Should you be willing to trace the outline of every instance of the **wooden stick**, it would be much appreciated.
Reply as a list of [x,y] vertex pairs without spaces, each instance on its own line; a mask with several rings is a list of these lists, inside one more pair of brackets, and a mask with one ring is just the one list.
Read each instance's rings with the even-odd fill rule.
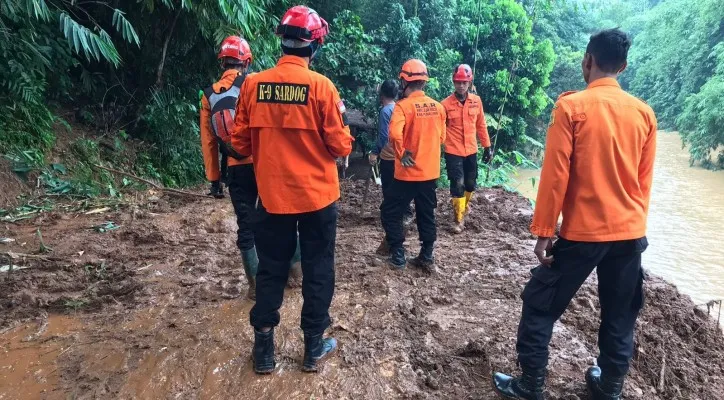
[[137,176],[126,172],[121,171],[111,168],[99,165],[93,164],[94,167],[109,171],[114,173],[132,178],[136,180],[147,184],[155,188],[155,189],[170,193],[195,197],[201,197],[209,200],[209,197],[205,195],[196,193],[188,192],[180,190],[169,188],[164,187],[155,183],[151,181]]
[[1,254],[6,256],[10,258],[10,260],[25,258],[32,259],[37,259],[45,261],[62,261],[63,259],[55,257],[51,257],[39,255],[26,254],[22,253],[6,252],[2,252]]
[[666,353],[664,353],[662,361],[662,364],[660,372],[659,382],[658,389],[659,393],[663,393],[665,388],[666,363]]

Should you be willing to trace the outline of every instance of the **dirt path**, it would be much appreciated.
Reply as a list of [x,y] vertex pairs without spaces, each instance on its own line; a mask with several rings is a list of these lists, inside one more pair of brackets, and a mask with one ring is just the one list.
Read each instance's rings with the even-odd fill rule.
[[[0,246],[0,250],[34,254],[40,246],[35,232],[40,228],[46,245],[54,249],[48,258],[14,262],[28,268],[0,274],[0,399],[92,399],[97,398],[172,399],[492,399],[491,370],[515,370],[515,336],[520,307],[519,295],[533,265],[532,238],[527,232],[531,208],[525,199],[499,190],[482,191],[476,196],[465,234],[453,236],[445,229],[450,218],[447,194],[439,192],[440,239],[437,245],[438,274],[430,277],[411,270],[392,272],[374,252],[382,237],[376,206],[381,198],[377,188],[372,188],[365,218],[359,216],[363,182],[345,182],[338,232],[336,293],[332,308],[334,334],[342,345],[318,376],[298,373],[302,352],[302,333],[298,328],[301,299],[300,289],[288,289],[276,338],[279,369],[267,378],[253,374],[249,354],[253,337],[247,314],[252,304],[237,295],[245,291],[238,254],[234,246],[235,222],[228,201],[137,200],[137,204],[103,214],[83,215],[49,213],[31,221],[0,226],[0,235],[17,239],[13,244]],[[638,327],[635,360],[626,388],[627,399],[718,399],[724,391],[724,340],[715,323],[670,285],[652,276],[647,283],[647,303]],[[582,289],[555,330],[548,387],[550,399],[586,399],[581,373],[595,358],[598,317],[594,276]],[[100,234],[90,227],[111,220],[121,228]],[[418,248],[415,230],[407,236],[410,255]]]

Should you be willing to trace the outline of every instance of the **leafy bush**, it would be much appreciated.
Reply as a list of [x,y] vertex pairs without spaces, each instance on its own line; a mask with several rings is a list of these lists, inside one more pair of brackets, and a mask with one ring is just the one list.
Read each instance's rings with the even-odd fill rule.
[[146,107],[142,116],[143,133],[139,135],[149,146],[145,156],[152,164],[151,171],[156,171],[160,174],[163,184],[170,187],[188,186],[202,182],[204,178],[203,162],[200,147],[197,100],[191,95],[184,97],[182,93],[173,87],[153,93],[151,103]]

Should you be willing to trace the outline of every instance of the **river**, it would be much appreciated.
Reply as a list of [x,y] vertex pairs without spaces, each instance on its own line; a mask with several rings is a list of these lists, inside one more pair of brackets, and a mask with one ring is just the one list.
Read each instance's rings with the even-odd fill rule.
[[[724,172],[689,167],[689,154],[683,147],[679,134],[659,132],[654,177],[648,222],[648,237],[650,245],[643,258],[644,267],[674,284],[684,293],[690,295],[697,305],[713,300],[724,299]],[[528,198],[535,199],[537,187],[532,185],[530,179],[540,177],[539,170],[520,170],[516,189]]]

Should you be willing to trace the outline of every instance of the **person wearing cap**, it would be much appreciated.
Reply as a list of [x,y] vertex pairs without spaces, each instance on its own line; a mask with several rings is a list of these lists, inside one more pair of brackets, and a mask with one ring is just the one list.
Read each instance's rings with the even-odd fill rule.
[[256,287],[258,300],[250,312],[250,322],[254,329],[253,363],[256,373],[265,374],[273,372],[276,366],[274,350],[274,329],[280,322],[280,310],[289,271],[289,261],[294,254],[298,231],[303,275],[302,290],[304,301],[301,313],[301,323],[305,346],[302,371],[317,372],[320,362],[337,347],[336,339],[322,337],[330,323],[329,308],[334,294],[335,276],[334,254],[340,190],[335,159],[351,154],[353,140],[346,122],[346,109],[333,82],[308,68],[330,31],[327,22],[307,6],[294,6],[286,12],[275,31],[281,38],[283,55],[275,67],[258,73],[245,81],[238,101],[232,145],[242,155],[253,155],[260,199],[252,221],[259,260]]
[[394,269],[402,269],[406,266],[404,239],[403,215],[407,207],[414,198],[415,204],[416,218],[421,248],[419,255],[410,261],[411,265],[427,272],[434,272],[433,250],[436,238],[435,209],[437,204],[436,189],[436,182],[440,175],[440,162],[441,146],[445,139],[445,111],[442,105],[425,94],[423,90],[429,79],[426,65],[421,60],[411,59],[404,63],[400,72],[402,99],[395,105],[389,127],[389,139],[395,155],[394,180],[385,194],[381,208],[382,223],[386,234],[385,239],[390,249],[389,262]]
[[478,139],[483,149],[483,162],[488,163],[492,157],[491,143],[488,132],[481,97],[469,92],[474,78],[471,67],[466,64],[460,64],[454,68],[452,78],[455,88],[455,92],[441,102],[445,108],[447,116],[447,131],[445,143],[445,155],[447,175],[450,182],[450,192],[452,200],[454,223],[453,232],[460,233],[464,228],[464,216],[469,210],[470,201],[476,188],[478,173]]

